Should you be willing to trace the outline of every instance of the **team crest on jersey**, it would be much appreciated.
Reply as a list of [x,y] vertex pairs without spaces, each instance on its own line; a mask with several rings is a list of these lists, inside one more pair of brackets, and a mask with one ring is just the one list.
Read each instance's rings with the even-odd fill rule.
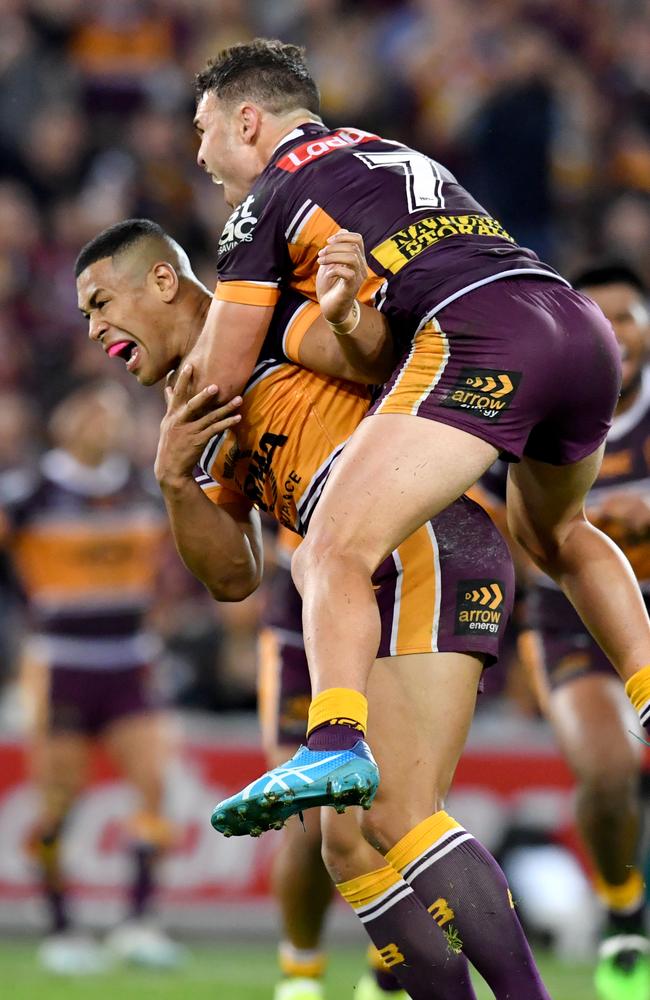
[[458,635],[468,635],[486,632],[498,633],[503,611],[505,588],[504,581],[489,579],[471,579],[460,581],[457,586],[456,617],[454,633]]
[[522,372],[476,368],[463,368],[458,376],[456,383],[448,394],[441,402],[441,406],[470,411],[490,421],[498,420],[502,412],[508,408],[516,392],[522,377]]
[[218,252],[219,257],[229,252],[242,243],[251,242],[253,238],[253,233],[258,221],[258,209],[255,205],[255,195],[249,195],[235,210],[228,219],[225,225],[219,241]]

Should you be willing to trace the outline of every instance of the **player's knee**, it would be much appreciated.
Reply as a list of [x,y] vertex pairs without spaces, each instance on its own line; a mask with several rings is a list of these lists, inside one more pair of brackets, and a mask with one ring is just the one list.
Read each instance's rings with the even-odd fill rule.
[[292,575],[294,583],[302,595],[310,580],[321,582],[327,578],[339,578],[342,573],[358,571],[365,573],[372,573],[376,567],[372,563],[371,555],[364,545],[363,551],[344,537],[343,533],[336,533],[326,529],[311,529],[295,553],[292,562]]
[[419,808],[414,804],[391,802],[376,801],[370,810],[363,813],[360,820],[361,832],[367,843],[382,854],[385,854],[408,833],[421,822],[436,811],[436,807],[430,807],[428,802]]
[[587,801],[602,811],[617,811],[621,804],[636,798],[638,794],[640,775],[638,764],[631,754],[614,754],[610,760],[600,762],[594,761],[577,772],[578,794],[582,801]]
[[[359,868],[358,862],[360,851],[360,846],[364,844],[360,829],[350,814],[340,817],[332,811],[332,816],[327,816],[322,825],[322,839],[321,856],[327,872],[335,883],[345,881],[356,874]],[[324,810],[327,815],[331,810]]]

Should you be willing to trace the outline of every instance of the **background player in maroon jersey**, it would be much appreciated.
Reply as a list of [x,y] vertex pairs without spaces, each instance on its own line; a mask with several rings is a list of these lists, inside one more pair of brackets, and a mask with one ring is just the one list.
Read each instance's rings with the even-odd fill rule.
[[[203,385],[209,371],[228,396],[242,387],[260,350],[281,280],[312,294],[318,251],[339,226],[362,233],[370,266],[360,297],[365,302],[376,292],[383,312],[414,335],[369,418],[357,430],[325,492],[293,569],[303,595],[305,632],[313,689],[308,745],[314,751],[334,718],[342,753],[363,726],[363,693],[377,639],[378,621],[370,579],[375,568],[398,541],[474,483],[502,452],[512,461],[508,492],[510,530],[540,567],[558,581],[620,673],[643,722],[650,721],[650,623],[636,583],[619,551],[584,515],[584,497],[596,476],[619,388],[620,366],[615,340],[601,313],[531,252],[519,247],[444,167],[405,147],[353,129],[329,130],[318,123],[318,92],[297,48],[260,40],[223,51],[197,78],[198,102],[195,123],[201,139],[198,162],[224,189],[226,200],[236,207],[220,242],[219,282],[197,353]],[[351,300],[348,310],[330,314],[340,333],[365,332]],[[346,266],[332,242],[320,261]]]
[[[645,930],[645,886],[640,864],[641,807],[639,789],[642,746],[631,734],[630,708],[611,663],[583,627],[575,611],[552,580],[532,570],[526,600],[529,631],[520,640],[524,658],[534,672],[546,710],[563,753],[578,782],[577,815],[579,826],[595,867],[595,888],[607,912],[596,977],[599,994],[605,1000],[644,1000],[650,993],[650,950]],[[619,544],[629,559],[647,604],[650,600],[650,372],[647,366],[650,344],[646,291],[639,276],[627,266],[613,264],[589,269],[575,278],[573,284],[595,300],[611,322],[620,345],[623,365],[622,388],[599,474],[586,500],[589,518]]]
[[137,809],[124,830],[124,847],[132,856],[133,873],[128,919],[107,938],[109,955],[161,968],[177,965],[183,951],[150,921],[156,862],[172,837],[172,829],[163,812],[163,784],[171,748],[152,673],[160,642],[146,627],[145,616],[153,603],[161,542],[168,536],[162,509],[131,464],[123,444],[129,433],[129,400],[124,388],[101,382],[80,387],[58,404],[48,426],[55,447],[43,456],[38,473],[18,496],[1,498],[7,525],[6,544],[27,603],[30,635],[25,647],[22,675],[33,721],[33,764],[40,795],[40,818],[30,846],[40,871],[50,919],[50,936],[44,941],[39,955],[47,968],[64,973],[98,972],[108,956],[91,939],[77,932],[71,920],[61,856],[66,820],[84,783],[94,742],[100,738],[139,798]]

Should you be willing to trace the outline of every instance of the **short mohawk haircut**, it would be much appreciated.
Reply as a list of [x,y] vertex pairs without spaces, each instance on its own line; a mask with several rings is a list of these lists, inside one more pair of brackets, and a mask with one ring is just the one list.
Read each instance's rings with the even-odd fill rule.
[[249,43],[238,43],[218,53],[195,78],[195,90],[197,103],[206,92],[213,92],[223,101],[255,100],[273,114],[280,114],[303,107],[316,115],[320,115],[320,97],[318,89],[305,61],[305,50],[301,47],[276,40],[258,38]]
[[142,239],[152,237],[168,241],[169,237],[157,223],[147,219],[128,219],[109,227],[101,232],[87,243],[81,250],[76,260],[74,271],[76,279],[88,267],[99,260],[108,257],[112,258],[134,245]]

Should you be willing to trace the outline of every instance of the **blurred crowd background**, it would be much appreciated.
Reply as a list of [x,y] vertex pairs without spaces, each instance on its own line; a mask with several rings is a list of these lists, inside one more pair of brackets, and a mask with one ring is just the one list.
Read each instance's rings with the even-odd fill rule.
[[[192,76],[222,47],[263,34],[304,44],[322,95],[324,121],[332,125],[356,125],[411,144],[447,164],[509,232],[567,274],[604,255],[628,259],[650,277],[650,7],[645,0],[303,0],[27,0],[2,0],[0,7],[0,473],[5,484],[19,471],[34,465],[48,443],[47,422],[53,407],[85,378],[109,375],[125,383],[136,409],[136,434],[125,435],[124,447],[143,470],[152,465],[162,401],[133,384],[118,361],[111,365],[85,337],[85,324],[77,309],[72,267],[79,248],[102,228],[125,217],[148,216],[162,224],[188,251],[198,274],[210,287],[214,282],[215,249],[227,211],[219,192],[196,165]],[[214,711],[254,706],[255,628],[264,594],[238,606],[216,606],[190,580],[170,550],[156,621],[166,640],[165,681],[174,702]],[[0,681],[9,691],[13,661],[8,648],[0,661]],[[5,586],[1,612],[5,621],[17,620]]]

